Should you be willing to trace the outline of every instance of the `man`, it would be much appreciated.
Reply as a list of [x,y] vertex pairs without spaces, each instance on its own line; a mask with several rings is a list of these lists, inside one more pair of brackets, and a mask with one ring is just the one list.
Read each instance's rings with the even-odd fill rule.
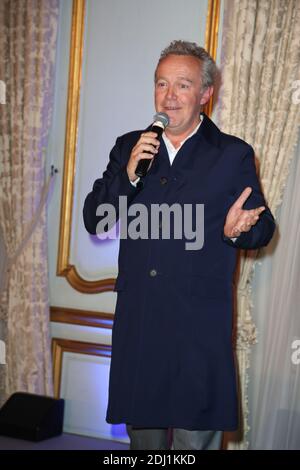
[[[237,410],[236,381],[232,345],[232,282],[236,262],[237,248],[255,249],[268,244],[274,230],[274,220],[264,201],[256,174],[252,148],[240,139],[221,133],[208,117],[199,113],[212,95],[216,66],[205,50],[192,43],[174,40],[162,53],[155,74],[155,110],[168,114],[169,123],[160,141],[152,131],[135,131],[118,138],[103,178],[95,181],[93,191],[85,198],[84,219],[87,230],[94,235],[101,217],[96,215],[97,207],[103,203],[111,203],[117,209],[120,196],[127,196],[129,210],[136,202],[150,209],[155,204],[204,206],[204,242],[201,249],[186,249],[186,236],[174,237],[174,229],[169,239],[158,237],[123,238],[120,243],[119,272],[115,289],[118,294],[113,330],[109,396],[107,421],[111,423],[126,423],[131,442],[131,449],[168,449],[168,428],[173,430],[173,449],[220,449],[222,431],[237,429]],[[135,173],[139,159],[151,159],[151,165],[146,177],[140,180]],[[158,227],[161,231],[165,220],[161,220]]]

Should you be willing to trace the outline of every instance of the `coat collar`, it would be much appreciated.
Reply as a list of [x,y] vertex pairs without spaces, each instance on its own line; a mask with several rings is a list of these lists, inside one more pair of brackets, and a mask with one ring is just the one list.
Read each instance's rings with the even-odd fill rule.
[[[187,140],[176,156],[171,167],[170,165],[168,153],[163,139],[161,139],[161,144],[159,152],[159,160],[156,159],[149,171],[149,174],[154,174],[158,169],[158,165],[161,172],[164,167],[167,172],[172,168],[172,171],[176,173],[178,176],[175,190],[178,190],[187,183],[187,177],[185,171],[182,172],[183,168],[189,165],[189,154],[193,149],[195,144],[199,143],[202,155],[206,154],[208,155],[213,148],[219,148],[221,141],[221,133],[217,126],[213,122],[206,114],[202,113],[203,119],[201,124],[197,132]],[[147,130],[151,130],[151,126],[147,129]],[[184,151],[184,155],[180,154]]]
[[[194,134],[191,138],[197,137],[196,138],[202,137],[200,138],[204,139],[208,144],[218,147],[219,147],[220,140],[221,136],[221,133],[219,129],[213,122],[205,113],[201,113],[203,117],[203,120],[196,134]],[[144,130],[147,131],[151,130],[151,125]]]
[[208,116],[204,113],[202,113],[203,119],[203,120],[196,134],[194,135],[198,138],[201,138],[206,141],[206,143],[216,147],[219,147],[220,144],[221,134],[220,130],[218,128]]
[[[199,150],[197,154],[201,160],[203,155],[209,155],[212,150],[220,147],[221,139],[221,133],[219,129],[207,115],[203,113],[203,120],[197,132],[187,140],[181,149],[180,148],[172,164],[172,170],[176,178],[176,182],[174,185],[174,191],[175,193],[189,182],[188,169],[191,160],[190,159],[191,154],[195,154],[193,150],[196,144]],[[160,149],[160,155],[162,158],[161,165],[170,168],[169,157],[163,140]]]
[[[221,141],[221,133],[217,126],[213,122],[206,114],[202,113],[203,119],[201,124],[197,132],[188,139],[179,150],[172,164],[173,168],[184,163],[187,160],[186,155],[183,161],[180,154],[183,152],[188,155],[189,151],[194,148],[195,143],[201,145],[201,153],[209,152],[213,148],[219,148]],[[169,159],[166,147],[162,140],[161,152],[169,163]]]

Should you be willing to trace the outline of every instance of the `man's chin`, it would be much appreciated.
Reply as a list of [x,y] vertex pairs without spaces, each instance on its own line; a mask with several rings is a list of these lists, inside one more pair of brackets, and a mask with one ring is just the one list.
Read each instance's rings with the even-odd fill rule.
[[175,128],[179,126],[178,120],[177,120],[175,116],[170,113],[170,114],[167,113],[169,118],[169,122],[168,127],[171,128]]

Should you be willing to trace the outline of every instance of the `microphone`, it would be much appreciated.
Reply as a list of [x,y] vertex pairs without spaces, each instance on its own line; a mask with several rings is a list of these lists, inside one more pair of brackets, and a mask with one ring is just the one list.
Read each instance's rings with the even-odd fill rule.
[[[153,123],[150,130],[156,133],[159,140],[161,136],[166,126],[167,127],[169,123],[169,118],[167,114],[165,113],[160,112],[155,114]],[[135,173],[138,177],[144,177],[146,174],[152,160],[148,159],[141,159],[138,163]],[[152,152],[145,151],[145,153],[150,153]]]

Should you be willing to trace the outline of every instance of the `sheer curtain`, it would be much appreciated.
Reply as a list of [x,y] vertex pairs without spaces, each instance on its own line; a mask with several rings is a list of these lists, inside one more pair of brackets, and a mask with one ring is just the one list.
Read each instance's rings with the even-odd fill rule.
[[[299,78],[300,68],[300,51],[299,47],[300,27],[300,0],[224,0],[224,18],[222,40],[222,57],[221,61],[222,79],[218,107],[218,124],[223,131],[240,137],[253,146],[258,163],[260,177],[264,194],[271,211],[275,212],[282,200],[282,195],[289,171],[289,167],[297,142],[300,118],[300,105],[292,99],[294,86]],[[252,316],[251,284],[257,251],[243,252],[240,259],[237,292],[236,346],[238,365],[242,413],[239,433],[225,435],[229,448],[247,449],[248,443],[248,371],[252,346],[257,340],[256,326]]]
[[2,272],[6,282],[2,282],[0,294],[0,338],[6,345],[6,365],[1,365],[0,382],[0,403],[16,390],[51,395],[53,391],[52,378],[49,321],[47,255],[46,212],[43,204],[47,190],[45,183],[45,151],[48,141],[48,134],[52,118],[53,86],[59,6],[58,0],[0,0],[0,77],[6,83],[7,95],[6,105],[2,105],[0,116],[0,229],[3,242],[2,249],[2,259],[6,260]]
[[250,410],[249,421],[250,427],[249,440],[251,449],[300,449],[300,364],[293,364],[291,356],[296,351],[292,347],[293,340],[300,340],[300,137],[293,161],[280,212],[277,217],[278,227],[276,237],[265,250],[264,263],[256,266],[252,289],[254,302],[253,317],[258,329],[258,343],[253,347],[251,362],[249,388],[249,406]]

